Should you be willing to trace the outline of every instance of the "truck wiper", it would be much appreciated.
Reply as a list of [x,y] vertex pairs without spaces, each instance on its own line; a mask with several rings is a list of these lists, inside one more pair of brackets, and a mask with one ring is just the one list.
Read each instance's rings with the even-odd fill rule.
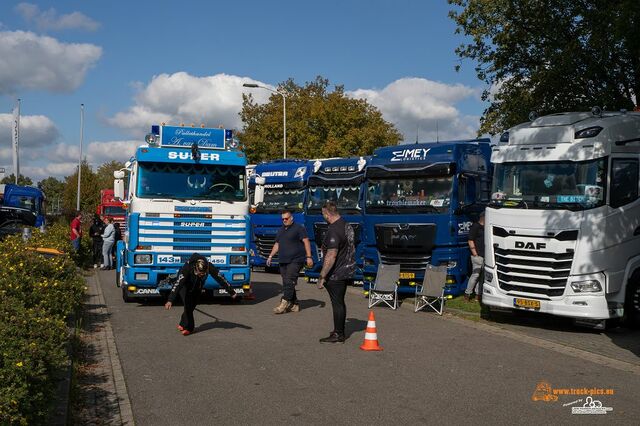
[[545,206],[549,208],[557,209],[561,209],[573,211],[577,211],[581,209],[583,207],[582,204],[575,202],[562,203],[552,202],[537,202],[535,207],[541,206]]

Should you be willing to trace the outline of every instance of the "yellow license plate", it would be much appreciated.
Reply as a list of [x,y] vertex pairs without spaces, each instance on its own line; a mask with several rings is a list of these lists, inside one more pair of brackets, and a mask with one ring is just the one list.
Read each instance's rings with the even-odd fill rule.
[[541,305],[539,300],[535,300],[518,298],[514,298],[514,306],[520,308],[528,309],[539,310]]
[[414,279],[415,277],[415,273],[407,272],[401,272],[399,278],[402,279]]

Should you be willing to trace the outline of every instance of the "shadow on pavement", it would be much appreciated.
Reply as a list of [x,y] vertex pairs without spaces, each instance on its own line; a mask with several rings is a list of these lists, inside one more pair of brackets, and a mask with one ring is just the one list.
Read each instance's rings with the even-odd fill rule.
[[253,328],[243,324],[225,321],[200,309],[196,308],[195,310],[201,314],[214,320],[200,325],[195,328],[194,332],[201,332],[215,328],[230,329],[235,328],[239,328],[249,330]]
[[609,339],[610,337],[612,343],[621,348],[629,351],[639,358],[640,356],[640,330],[624,328],[614,328],[616,329],[607,330],[605,334]]
[[104,357],[106,349],[101,334],[109,319],[109,315],[98,311],[106,306],[102,304],[85,304],[82,328],[77,348],[76,389],[72,404],[71,415],[68,424],[96,424],[93,422],[99,421],[103,424],[110,424],[119,420],[114,414],[120,412],[116,394],[111,390],[110,383],[111,364]]
[[355,318],[347,318],[345,328],[345,334],[348,339],[354,333],[365,330],[367,325],[367,321],[362,320]]
[[299,303],[301,309],[309,309],[318,306],[323,309],[326,305],[326,303],[327,302],[314,299],[307,299],[303,300],[301,299],[300,298]]

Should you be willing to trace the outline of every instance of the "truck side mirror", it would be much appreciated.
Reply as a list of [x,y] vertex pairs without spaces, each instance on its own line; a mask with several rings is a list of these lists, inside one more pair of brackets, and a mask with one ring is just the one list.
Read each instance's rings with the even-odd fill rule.
[[255,187],[254,202],[256,206],[264,201],[264,192],[265,188],[264,187],[266,180],[264,177],[258,177],[258,175],[255,179],[256,186]]
[[124,192],[124,180],[122,179],[115,179],[114,182],[114,198],[119,200],[123,200],[125,199]]

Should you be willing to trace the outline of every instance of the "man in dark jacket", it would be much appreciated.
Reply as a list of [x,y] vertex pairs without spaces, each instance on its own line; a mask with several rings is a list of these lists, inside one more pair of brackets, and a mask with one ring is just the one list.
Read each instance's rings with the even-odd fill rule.
[[193,313],[196,307],[201,293],[207,277],[207,275],[211,275],[216,281],[230,293],[233,300],[237,297],[236,293],[224,277],[219,273],[219,269],[213,265],[203,256],[195,252],[179,271],[178,277],[171,290],[168,300],[165,305],[165,309],[170,309],[179,294],[184,304],[184,309],[178,329],[182,334],[186,336],[193,333],[195,327]]
[[98,214],[94,214],[93,221],[89,231],[93,244],[93,259],[94,263],[93,267],[96,268],[102,263],[102,234],[104,231],[104,224],[102,220]]

